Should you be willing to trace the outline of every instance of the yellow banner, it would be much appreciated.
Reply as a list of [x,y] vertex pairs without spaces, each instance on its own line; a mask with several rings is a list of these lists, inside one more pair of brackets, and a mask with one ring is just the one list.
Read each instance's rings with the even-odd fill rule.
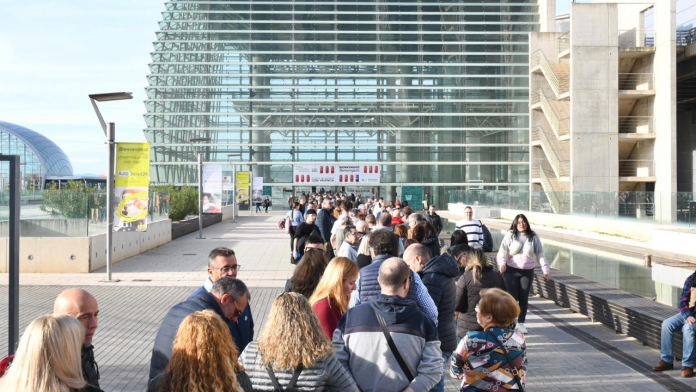
[[149,194],[149,167],[150,147],[149,143],[117,143],[116,152],[115,201],[117,205],[115,211],[114,231],[146,231],[147,225]]
[[249,172],[237,172],[236,175],[237,176],[236,181],[237,201],[240,203],[244,203],[248,202],[249,198],[249,194],[250,174]]

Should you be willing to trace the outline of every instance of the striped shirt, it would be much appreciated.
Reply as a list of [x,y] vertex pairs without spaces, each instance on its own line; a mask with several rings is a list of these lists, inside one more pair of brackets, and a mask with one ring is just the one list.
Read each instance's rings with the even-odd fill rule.
[[479,220],[475,219],[469,221],[465,219],[456,223],[456,229],[466,232],[469,246],[482,246],[484,241],[484,237],[483,233],[482,224]]

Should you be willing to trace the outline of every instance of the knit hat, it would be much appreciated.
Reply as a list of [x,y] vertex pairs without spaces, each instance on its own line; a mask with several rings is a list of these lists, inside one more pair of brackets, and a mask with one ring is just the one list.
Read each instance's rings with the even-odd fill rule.
[[306,211],[306,215],[317,215],[317,213],[315,209],[310,209]]

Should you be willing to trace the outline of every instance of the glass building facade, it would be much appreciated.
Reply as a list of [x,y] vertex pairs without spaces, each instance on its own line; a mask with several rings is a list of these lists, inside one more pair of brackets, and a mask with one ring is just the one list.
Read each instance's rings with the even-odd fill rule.
[[400,196],[401,186],[420,186],[438,202],[451,190],[486,189],[529,191],[528,32],[538,30],[537,4],[535,0],[389,1],[258,1],[240,0],[236,1],[173,1],[165,3],[150,66],[145,135],[151,146],[151,178],[154,183],[196,184],[196,161],[188,140],[207,136],[212,141],[201,145],[205,162],[228,163],[228,154],[239,154],[232,161],[255,162],[254,175],[263,175],[265,184],[291,188],[293,164],[355,163],[381,165],[380,195],[390,200]]
[[[0,121],[0,155],[20,155],[20,174],[22,182],[22,189],[29,189],[38,190],[43,189],[47,177],[69,177],[73,175],[73,168],[68,158],[61,148],[44,136],[30,129],[11,123]],[[5,184],[9,184],[9,164],[0,165],[0,191],[5,191]]]

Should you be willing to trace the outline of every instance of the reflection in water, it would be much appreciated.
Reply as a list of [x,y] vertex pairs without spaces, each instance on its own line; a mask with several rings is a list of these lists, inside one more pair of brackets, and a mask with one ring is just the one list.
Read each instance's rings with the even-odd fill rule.
[[[651,268],[644,267],[641,259],[636,259],[635,263],[627,260],[627,258],[618,256],[615,258],[593,254],[593,250],[588,248],[584,251],[575,246],[567,247],[553,241],[546,241],[542,239],[544,253],[552,268],[588,279],[610,287],[617,288],[668,305],[677,307],[681,290],[681,282],[675,282],[679,287],[653,281]],[[500,230],[491,230],[493,237],[494,249],[498,249],[504,235]],[[451,231],[455,229],[454,224],[446,221],[442,223],[446,229],[442,231]]]

